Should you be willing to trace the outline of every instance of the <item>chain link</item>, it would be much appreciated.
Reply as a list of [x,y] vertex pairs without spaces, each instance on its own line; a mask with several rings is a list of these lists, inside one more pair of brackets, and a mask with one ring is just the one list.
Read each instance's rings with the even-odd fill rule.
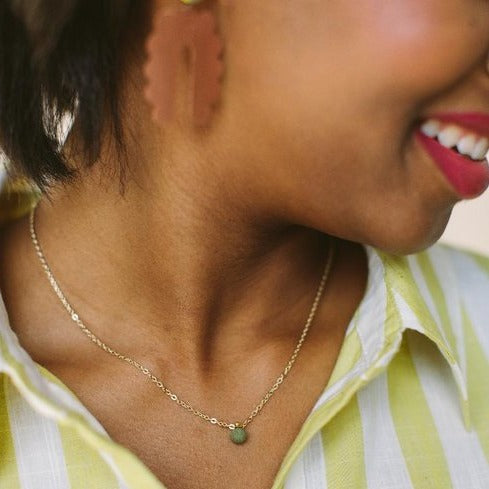
[[151,370],[129,357],[116,351],[98,338],[83,322],[78,314],[70,304],[56,281],[44,255],[35,230],[35,206],[30,213],[30,235],[38,258],[51,286],[71,318],[88,338],[99,347],[106,352],[122,361],[126,362],[139,370],[146,376],[173,401],[195,415],[214,425],[232,430],[238,427],[245,428],[259,413],[283,382],[290,371],[300,351],[313,320],[331,268],[334,252],[333,243],[330,244],[326,264],[318,289],[305,325],[299,340],[286,366],[273,385],[244,421],[240,422],[228,423],[209,416],[182,399],[181,399],[168,388],[164,384]]

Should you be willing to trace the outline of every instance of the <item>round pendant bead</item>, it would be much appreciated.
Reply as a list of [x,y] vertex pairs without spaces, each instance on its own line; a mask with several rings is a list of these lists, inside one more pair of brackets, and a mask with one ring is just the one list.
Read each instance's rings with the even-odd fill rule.
[[240,427],[235,427],[237,428],[232,429],[230,433],[230,437],[234,444],[243,444],[247,439],[247,434],[244,428]]

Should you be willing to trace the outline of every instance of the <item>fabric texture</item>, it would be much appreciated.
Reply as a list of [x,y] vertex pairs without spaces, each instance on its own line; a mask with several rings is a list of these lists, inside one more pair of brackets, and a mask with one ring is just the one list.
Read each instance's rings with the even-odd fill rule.
[[[407,257],[394,257],[367,246],[369,274],[366,292],[348,327],[333,373],[281,464],[271,489],[488,489],[489,482],[489,258],[439,245],[425,252]],[[4,303],[0,299],[0,489],[161,489],[165,487],[133,453],[112,440],[101,425],[62,382],[32,359],[22,347],[10,326]]]

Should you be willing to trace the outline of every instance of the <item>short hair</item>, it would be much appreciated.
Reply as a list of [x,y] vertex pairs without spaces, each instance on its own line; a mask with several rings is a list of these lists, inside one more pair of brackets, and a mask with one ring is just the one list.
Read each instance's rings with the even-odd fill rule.
[[120,49],[124,28],[132,17],[131,10],[143,0],[0,0],[0,146],[7,158],[9,171],[30,178],[42,191],[54,182],[72,179],[74,172],[67,164],[67,157],[58,137],[64,114],[73,114],[79,129],[85,164],[91,165],[100,155],[101,130],[107,116],[118,146],[122,146],[122,131],[118,108]]

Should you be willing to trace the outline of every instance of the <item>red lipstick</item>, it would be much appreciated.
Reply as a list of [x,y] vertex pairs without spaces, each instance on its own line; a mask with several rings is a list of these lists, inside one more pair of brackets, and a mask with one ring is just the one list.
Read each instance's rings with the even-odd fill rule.
[[[454,150],[444,146],[435,139],[424,134],[419,128],[415,133],[417,139],[428,153],[459,196],[465,200],[476,197],[489,187],[489,165],[487,160],[479,162],[473,161]],[[431,119],[446,124],[452,123],[481,137],[489,137],[489,114],[471,112],[469,113],[444,113],[430,114],[426,120]]]
[[453,112],[446,112],[442,113],[439,113],[428,115],[425,120],[434,119],[444,123],[452,123],[464,128],[481,136],[489,137],[489,114],[478,112],[457,113]]

